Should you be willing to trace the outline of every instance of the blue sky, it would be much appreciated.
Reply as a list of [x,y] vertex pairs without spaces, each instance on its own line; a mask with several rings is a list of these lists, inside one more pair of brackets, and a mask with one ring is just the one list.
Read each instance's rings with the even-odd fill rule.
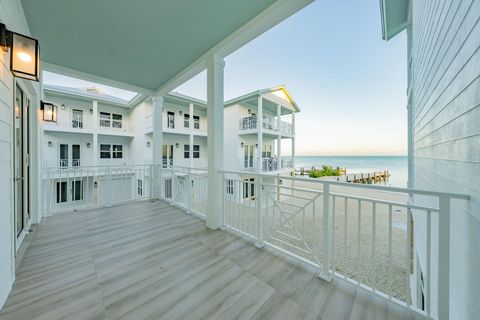
[[[225,75],[225,98],[229,99],[255,90],[285,84],[301,109],[296,119],[296,155],[403,155],[407,153],[406,72],[406,36],[404,32],[387,43],[381,39],[379,4],[377,0],[360,1],[356,0],[334,1],[318,0],[226,58]],[[174,91],[206,99],[206,74],[202,73]]]

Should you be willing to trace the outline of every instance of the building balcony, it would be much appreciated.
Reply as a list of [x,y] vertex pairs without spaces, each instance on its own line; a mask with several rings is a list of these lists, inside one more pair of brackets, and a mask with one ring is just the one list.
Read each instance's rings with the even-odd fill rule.
[[122,319],[300,319],[344,319],[355,317],[366,319],[411,319],[417,317],[415,313],[387,300],[382,299],[354,284],[342,280],[327,282],[317,277],[318,272],[316,268],[268,247],[259,250],[247,239],[230,232],[209,230],[202,219],[189,214],[165,201],[144,201],[75,213],[69,213],[50,217],[32,232],[29,246],[18,269],[15,284],[0,314],[1,319],[91,319],[95,318]]
[[[44,173],[44,215],[50,217],[38,227],[19,270],[13,290],[0,316],[6,319],[30,318],[33,313],[44,312],[46,317],[61,318],[66,311],[85,318],[88,312],[106,313],[108,317],[144,318],[150,316],[164,318],[223,318],[234,315],[248,318],[277,319],[277,312],[292,315],[286,318],[317,318],[336,319],[355,315],[359,318],[429,319],[437,317],[436,310],[426,298],[422,310],[412,301],[410,294],[412,229],[411,213],[424,216],[427,224],[414,226],[425,229],[425,246],[428,256],[422,277],[426,293],[441,300],[445,292],[439,289],[448,284],[449,275],[443,264],[435,263],[449,258],[449,232],[441,232],[450,222],[450,202],[468,201],[468,196],[455,194],[371,185],[364,185],[269,174],[249,173],[247,180],[243,171],[222,171],[221,212],[224,231],[208,231],[203,221],[208,214],[208,171],[201,169],[145,165],[141,166],[105,167],[101,170],[58,170],[53,174]],[[63,182],[68,187],[80,187],[82,191],[67,190],[65,211],[90,210],[81,214],[71,213],[51,216],[59,192],[55,184]],[[411,195],[435,201],[436,205],[411,202]],[[154,195],[162,201],[137,203],[134,201],[153,199]],[[82,178],[85,184],[72,183]],[[35,295],[26,289],[35,288]],[[432,287],[433,278],[439,286]],[[86,303],[95,308],[85,308]]]
[[[272,132],[279,133],[282,135],[293,136],[293,128],[292,124],[284,121],[280,121],[280,126],[277,121],[274,117],[263,116],[262,128],[268,132]],[[254,130],[257,130],[257,117],[253,116],[248,116],[250,117],[245,117],[239,120],[239,126],[241,133],[250,133]]]
[[[261,171],[265,172],[282,171],[293,170],[293,163],[291,157],[283,157],[279,160],[278,158],[262,158],[262,169]],[[243,157],[239,159],[240,165],[241,170],[252,171],[258,171],[258,158],[248,157]]]

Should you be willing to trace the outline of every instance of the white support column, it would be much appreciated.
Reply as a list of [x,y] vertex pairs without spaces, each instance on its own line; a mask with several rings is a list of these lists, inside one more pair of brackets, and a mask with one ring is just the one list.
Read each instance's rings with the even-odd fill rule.
[[257,122],[257,142],[258,146],[257,150],[258,154],[258,164],[257,171],[261,172],[262,171],[263,163],[262,150],[263,152],[263,97],[259,95],[258,99],[258,103]]
[[223,139],[224,125],[224,59],[218,56],[214,55],[208,59],[207,66],[207,96],[208,144],[208,207],[206,219],[207,227],[211,229],[217,229],[222,227],[223,215],[222,200],[222,187],[223,183],[221,170],[223,169],[224,143]]
[[295,112],[293,112],[292,115],[292,136],[293,134],[292,141],[292,152],[291,150],[292,158],[292,167],[294,170],[295,166],[295,131],[296,133],[295,126]]
[[281,142],[282,140],[281,132],[280,128],[281,124],[281,106],[279,103],[277,106],[277,129],[278,133],[277,140],[277,155],[278,169],[281,170],[282,168]]
[[92,119],[93,123],[92,122],[93,136],[93,144],[92,148],[93,152],[93,165],[96,166],[98,165],[98,161],[100,156],[98,150],[99,146],[98,145],[98,138],[97,129],[99,125],[98,120],[98,104],[94,99],[92,107],[93,115]]
[[[162,188],[163,186],[161,177],[162,171],[162,159],[163,137],[163,127],[162,129],[163,121],[163,104],[164,100],[162,96],[155,96],[152,98],[153,106],[153,159],[154,185],[153,184],[154,189],[152,194],[154,198],[160,199],[162,196]],[[173,180],[172,182],[172,188],[173,186]]]
[[190,113],[189,122],[189,127],[190,131],[189,140],[189,151],[190,163],[190,167],[193,168],[193,149],[194,137],[193,133],[194,129],[194,124],[193,117],[194,107],[193,103],[190,103],[189,106],[189,115]]
[[414,134],[413,129],[414,131],[413,123],[414,119],[413,118],[413,107],[411,102],[412,96],[409,97],[409,102],[407,106],[407,114],[408,122],[407,127],[408,131],[407,135],[408,139],[408,178],[407,187],[413,190],[414,186],[414,176],[413,172],[414,168],[414,145],[413,138]]

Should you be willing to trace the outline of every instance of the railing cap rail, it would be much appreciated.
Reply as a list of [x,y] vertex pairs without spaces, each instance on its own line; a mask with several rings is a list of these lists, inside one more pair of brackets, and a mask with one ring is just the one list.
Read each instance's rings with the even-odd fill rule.
[[357,184],[344,182],[324,180],[309,178],[302,177],[280,176],[277,174],[268,173],[248,172],[236,171],[220,170],[221,172],[231,174],[236,174],[263,177],[281,177],[282,179],[308,182],[312,183],[325,184],[339,186],[362,189],[367,189],[383,191],[387,192],[400,193],[419,195],[439,197],[440,198],[444,197],[452,199],[466,200],[470,200],[470,196],[467,194],[441,192],[426,190],[415,189],[396,187],[373,185]]

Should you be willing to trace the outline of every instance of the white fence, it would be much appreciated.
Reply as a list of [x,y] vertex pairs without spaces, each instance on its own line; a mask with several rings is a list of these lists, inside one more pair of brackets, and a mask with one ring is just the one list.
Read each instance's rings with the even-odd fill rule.
[[[289,134],[289,135],[293,134],[293,127],[290,123],[280,120],[280,126],[278,126],[277,119],[273,117],[263,116],[262,127],[263,129],[268,130],[276,131],[280,132],[284,134]],[[249,117],[245,117],[239,120],[239,126],[240,130],[248,130],[257,129],[257,116],[250,116]]]
[[[260,247],[266,245],[318,267],[322,278],[329,279],[339,277],[373,293],[431,317],[438,317],[440,311],[432,309],[432,300],[440,307],[449,301],[448,293],[449,273],[448,266],[449,252],[450,201],[454,199],[467,200],[469,196],[371,185],[350,184],[330,181],[252,173],[224,171],[223,202],[223,219],[226,228],[250,239]],[[425,216],[427,220],[425,238],[416,241],[425,241],[426,251],[426,264],[422,273],[422,280],[425,286],[424,297],[424,310],[417,309],[410,296],[410,286],[413,269],[413,227],[412,212]],[[435,199],[436,205],[431,207],[416,205],[410,202],[413,195]],[[432,262],[434,258],[439,260],[433,271]],[[439,223],[432,224],[433,219]]]
[[[284,170],[290,169],[294,169],[292,159],[289,157],[282,157],[281,159],[275,158],[262,158],[262,171],[266,172]],[[240,164],[240,168],[250,171],[256,171],[258,167],[258,163],[259,159],[254,157],[241,157],[239,160]]]

